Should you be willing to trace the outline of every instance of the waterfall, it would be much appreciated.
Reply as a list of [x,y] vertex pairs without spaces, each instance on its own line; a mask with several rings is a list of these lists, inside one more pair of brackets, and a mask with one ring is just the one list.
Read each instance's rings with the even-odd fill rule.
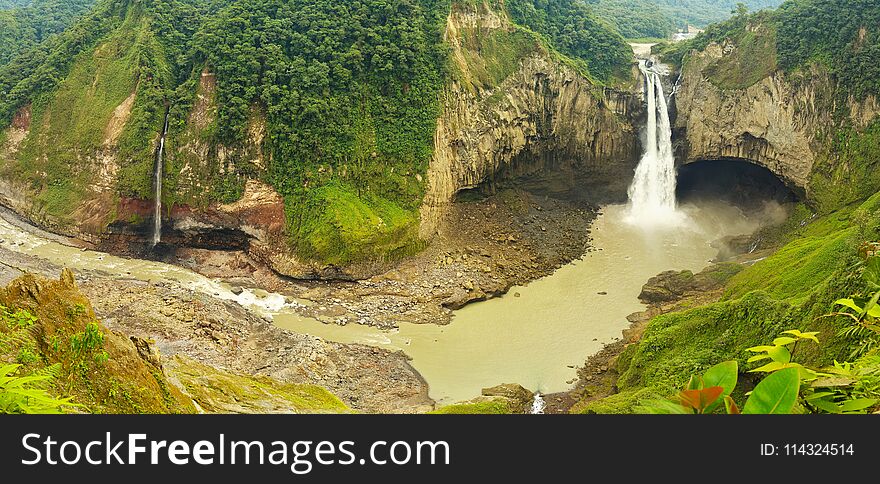
[[532,407],[530,413],[533,414],[544,414],[545,408],[546,408],[546,404],[541,394],[539,393],[535,393],[533,402]]
[[153,233],[151,243],[153,247],[159,244],[161,240],[162,224],[162,207],[163,159],[165,143],[168,127],[168,112],[166,112],[155,165],[154,180],[155,192]]
[[635,172],[635,178],[629,190],[630,203],[628,221],[634,224],[645,225],[672,224],[680,221],[680,215],[677,211],[675,195],[676,185],[676,175],[671,136],[671,126],[667,103],[659,73],[646,61],[640,61],[640,69],[646,80],[647,114],[647,124],[645,130],[645,148],[643,156]]

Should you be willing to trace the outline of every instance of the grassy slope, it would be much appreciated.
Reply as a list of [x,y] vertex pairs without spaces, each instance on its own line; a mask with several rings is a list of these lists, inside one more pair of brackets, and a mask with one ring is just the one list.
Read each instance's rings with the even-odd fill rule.
[[[630,412],[639,401],[649,397],[668,395],[685,384],[690,376],[724,360],[738,360],[742,368],[750,368],[746,348],[767,343],[783,331],[794,328],[821,332],[822,349],[810,348],[799,355],[799,361],[821,365],[848,358],[851,342],[837,336],[839,320],[817,318],[831,311],[834,300],[865,290],[857,271],[857,247],[862,240],[875,240],[879,235],[880,193],[863,203],[853,205],[814,220],[789,235],[790,241],[776,253],[746,269],[729,281],[724,298],[719,302],[687,311],[664,315],[652,320],[640,342],[629,347],[621,356],[618,363],[620,393],[576,409],[585,412],[612,413]],[[867,227],[860,227],[852,221],[858,213],[873,214]]]

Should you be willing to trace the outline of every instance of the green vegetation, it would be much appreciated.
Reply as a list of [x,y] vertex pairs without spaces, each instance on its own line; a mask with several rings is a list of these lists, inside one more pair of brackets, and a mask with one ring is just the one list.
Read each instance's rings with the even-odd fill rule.
[[848,127],[839,128],[826,144],[815,164],[810,182],[811,197],[820,211],[827,212],[869,196],[880,187],[880,119],[875,119],[867,128],[861,131]]
[[723,89],[742,89],[752,86],[773,73],[777,70],[776,47],[776,34],[772,26],[760,25],[754,29],[744,29],[738,33],[737,37],[731,39],[737,47],[731,54],[723,57],[704,70],[704,72],[712,83]]
[[[726,63],[726,68],[748,69],[749,75],[732,74],[743,81],[730,84],[731,88],[745,87],[760,74],[769,75],[775,62],[786,72],[796,71],[814,63],[822,64],[841,85],[839,95],[843,100],[850,96],[860,100],[869,94],[880,95],[880,33],[871,27],[880,23],[880,7],[872,0],[788,0],[776,10],[750,14],[739,13],[729,20],[712,26],[693,40],[665,46],[659,49],[667,60],[680,65],[683,57],[692,50],[702,50],[712,42],[730,41],[743,52],[737,54],[743,61],[735,58]],[[772,63],[763,58],[776,54]],[[724,66],[718,66],[718,74],[723,74]]]
[[818,62],[826,66],[834,77],[856,98],[860,99],[869,94],[880,95],[880,34],[876,27],[880,22],[880,7],[874,0],[790,0],[781,6],[776,15],[778,30],[777,46],[780,66],[787,70],[794,70],[812,62]]
[[5,64],[16,55],[35,46],[51,36],[64,30],[81,15],[85,13],[95,2],[94,0],[39,0],[31,2],[21,2],[17,5],[0,2],[0,66]]
[[539,48],[541,43],[534,33],[525,29],[496,29],[487,33],[483,29],[464,26],[458,29],[458,37],[464,62],[463,67],[453,62],[451,75],[464,86],[476,92],[497,87],[520,67],[520,61]]
[[[214,202],[230,202],[240,197],[246,180],[256,178],[271,184],[285,199],[290,244],[303,257],[336,265],[393,258],[418,250],[418,208],[423,198],[443,86],[457,73],[472,87],[496,86],[516,69],[517,61],[543,45],[592,78],[605,83],[628,75],[630,52],[621,39],[574,0],[539,2],[516,0],[503,4],[522,27],[499,29],[487,35],[463,34],[468,72],[450,72],[449,49],[442,38],[450,8],[476,8],[479,2],[455,0],[360,0],[349,2],[322,0],[213,0],[103,0],[71,27],[14,56],[0,70],[0,124],[7,124],[21,107],[31,107],[31,132],[13,159],[3,165],[3,176],[29,181],[43,215],[60,226],[82,222],[76,208],[101,197],[93,188],[103,170],[104,183],[115,184],[115,196],[151,199],[155,146],[167,110],[170,116],[163,206],[186,204],[204,206]],[[115,202],[103,197],[98,225],[109,222]],[[503,8],[499,2],[479,3],[479,8]]]
[[282,383],[267,377],[256,377],[235,374],[223,371],[180,357],[175,357],[169,364],[169,370],[181,383],[204,412],[213,413],[347,413],[353,412],[338,398],[323,388],[314,385]]
[[477,414],[481,415],[502,414],[509,414],[513,413],[510,407],[508,399],[498,398],[487,398],[481,401],[473,402],[459,403],[441,407],[428,414]]
[[[732,278],[721,301],[685,311],[662,315],[651,321],[640,342],[627,348],[618,361],[620,393],[578,408],[587,412],[629,413],[642,401],[665,396],[686,385],[691,377],[722,361],[736,361],[742,369],[749,365],[749,349],[764,345],[768,335],[781,334],[792,327],[804,332],[818,332],[822,345],[803,346],[797,350],[800,364],[821,369],[853,357],[853,348],[863,348],[858,357],[873,347],[864,343],[864,339],[876,336],[846,331],[852,324],[851,317],[838,315],[827,317],[842,296],[869,294],[876,263],[860,259],[858,248],[864,241],[880,240],[880,193],[860,205],[854,205],[822,217],[797,223],[786,244],[776,253],[744,270]],[[864,300],[863,295],[853,300]]]
[[612,82],[615,78],[628,79],[632,52],[620,36],[608,28],[606,24],[597,18],[586,4],[578,0],[508,0],[504,3],[514,21],[546,37],[554,48],[577,62],[591,76],[603,83]]
[[[0,376],[0,384],[6,380],[7,392],[14,385],[13,400],[23,395],[31,399],[28,407],[16,407],[8,410],[24,412],[31,410],[43,413],[62,410],[96,413],[194,413],[195,409],[190,400],[168,383],[161,369],[141,358],[131,340],[127,337],[107,331],[97,320],[88,302],[76,289],[72,273],[65,271],[60,281],[51,281],[27,275],[0,290],[0,363],[6,376]],[[0,389],[0,402],[8,402],[4,390]]]
[[[440,112],[439,93],[443,85],[446,54],[440,35],[448,6],[438,1],[407,1],[391,3],[384,1],[331,2],[262,0],[233,4],[211,19],[195,37],[196,54],[217,76],[217,141],[231,147],[248,142],[248,117],[255,104],[265,113],[267,138],[264,148],[272,162],[263,176],[285,197],[292,244],[308,257],[341,263],[386,253],[364,238],[370,227],[387,227],[393,235],[413,235],[417,224],[417,208],[424,190],[419,174],[425,172],[432,153],[435,124]],[[397,240],[394,245],[415,246],[415,236]],[[258,46],[251,43],[257,31],[262,39]],[[246,169],[239,176],[249,176]]]
[[[832,367],[814,370],[793,361],[799,345],[812,342],[820,344],[816,331],[805,333],[798,330],[790,330],[774,340],[772,345],[764,345],[746,350],[759,354],[749,359],[749,363],[766,360],[771,362],[749,372],[769,374],[749,394],[741,413],[732,394],[739,378],[737,361],[724,362],[711,368],[701,377],[692,377],[686,387],[672,400],[647,400],[635,410],[642,413],[665,414],[705,414],[716,413],[722,408],[729,414],[786,414],[799,413],[866,414],[880,402],[880,354],[874,352],[854,363],[835,363]],[[880,308],[874,298],[871,308],[877,309],[880,317]],[[867,313],[871,310],[856,309]]]
[[[45,389],[46,384],[54,377],[50,374],[23,376],[15,375],[21,365],[0,365],[0,414],[51,414],[62,413],[62,408],[75,406],[67,399],[58,399],[51,397]],[[52,367],[50,372],[57,371],[57,367]]]
[[684,29],[689,25],[703,28],[710,24],[727,20],[737,9],[739,4],[750,10],[774,8],[780,4],[782,0],[664,0],[585,0],[592,5],[597,16],[612,23],[623,36],[629,39],[635,39],[647,37],[666,38],[679,29]]

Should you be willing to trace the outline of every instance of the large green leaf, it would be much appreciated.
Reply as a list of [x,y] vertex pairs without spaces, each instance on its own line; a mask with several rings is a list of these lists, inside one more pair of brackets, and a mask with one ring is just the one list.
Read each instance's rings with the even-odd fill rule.
[[787,368],[771,374],[757,385],[743,408],[743,414],[791,414],[796,404],[800,386],[799,372],[797,368]]
[[876,399],[861,398],[861,399],[850,400],[840,404],[840,409],[845,412],[859,412],[864,411],[872,407],[877,404],[878,400]]
[[786,364],[791,362],[791,354],[789,350],[784,346],[776,346],[771,349],[767,351],[768,355],[776,362]]
[[705,387],[721,387],[723,391],[721,398],[707,407],[706,413],[711,413],[721,406],[725,398],[731,394],[737,385],[738,377],[738,363],[735,361],[727,361],[714,366],[705,372],[702,379]]
[[723,396],[730,395],[735,388],[738,380],[738,365],[736,361],[727,361],[714,366],[708,370],[703,376],[704,387],[713,387],[717,386],[724,388]]

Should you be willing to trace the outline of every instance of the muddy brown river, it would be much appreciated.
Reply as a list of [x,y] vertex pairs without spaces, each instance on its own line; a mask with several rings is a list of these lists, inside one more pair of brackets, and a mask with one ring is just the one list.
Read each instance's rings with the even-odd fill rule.
[[0,245],[11,250],[43,258],[55,264],[81,270],[102,271],[112,276],[175,284],[240,304],[273,319],[279,327],[343,343],[358,343],[402,350],[412,357],[412,363],[429,384],[431,397],[442,403],[464,400],[478,396],[482,388],[503,383],[518,383],[534,391],[548,393],[566,390],[576,375],[575,367],[583,364],[586,358],[621,336],[628,315],[645,308],[636,298],[647,279],[665,270],[702,270],[717,252],[709,243],[723,236],[751,233],[758,225],[730,206],[684,206],[685,220],[677,226],[645,228],[624,223],[625,206],[607,206],[592,226],[594,252],[525,287],[515,287],[504,297],[468,306],[456,312],[453,322],[447,326],[404,324],[392,332],[353,324],[342,326],[325,324],[299,315],[295,310],[306,301],[287,301],[280,295],[252,289],[235,296],[228,285],[179,267],[152,261],[128,259],[65,245],[61,239],[35,233],[0,218]]

